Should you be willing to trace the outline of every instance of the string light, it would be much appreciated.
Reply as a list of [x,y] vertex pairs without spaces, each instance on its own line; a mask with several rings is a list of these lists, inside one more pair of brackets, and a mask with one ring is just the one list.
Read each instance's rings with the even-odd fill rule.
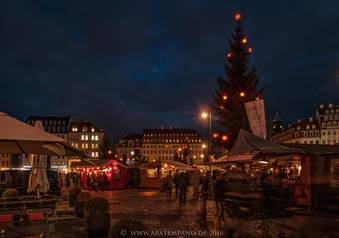
[[256,97],[256,100],[259,101],[261,99],[258,97]]
[[239,96],[240,94],[240,97],[245,97],[245,92],[240,92]]
[[252,53],[253,52],[253,48],[249,47],[248,49],[248,53]]
[[213,137],[216,138],[219,136],[218,133],[213,133]]
[[221,105],[218,107],[222,110],[224,110],[224,106],[222,105]]
[[235,20],[239,21],[241,18],[241,14],[240,13],[236,13],[234,17]]
[[247,38],[245,37],[242,39],[242,43],[245,44],[248,42]]
[[227,141],[228,140],[228,136],[227,135],[223,135],[222,138],[223,141]]
[[225,95],[222,97],[225,102],[228,98],[228,97],[229,96]]
[[226,54],[227,58],[231,58],[232,56],[232,52],[231,54],[230,52]]

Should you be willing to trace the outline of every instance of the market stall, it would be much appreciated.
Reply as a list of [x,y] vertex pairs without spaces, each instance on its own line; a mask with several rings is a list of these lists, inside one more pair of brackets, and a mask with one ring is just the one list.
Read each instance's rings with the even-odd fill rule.
[[122,189],[126,187],[126,183],[128,178],[127,173],[127,167],[124,165],[114,160],[101,160],[93,161],[85,160],[80,162],[72,164],[72,168],[76,173],[80,174],[80,185],[83,189],[92,190],[96,190],[100,189],[101,190]]
[[162,183],[165,179],[170,173],[173,175],[177,172],[184,171],[194,171],[195,169],[183,163],[175,161],[157,161],[155,162],[151,162],[143,165],[139,167],[140,179],[140,187],[147,188],[160,188],[162,184]]
[[[308,158],[304,156],[305,152],[301,149],[273,143],[241,129],[234,146],[229,153],[225,167],[227,169],[230,179],[230,189],[245,193],[256,192],[269,184],[270,188],[270,192],[269,196],[279,199],[284,198],[296,204],[309,206],[311,203],[311,195],[310,191],[311,187],[310,180],[311,176],[310,169],[310,162]],[[284,203],[287,201],[279,201],[279,203]]]

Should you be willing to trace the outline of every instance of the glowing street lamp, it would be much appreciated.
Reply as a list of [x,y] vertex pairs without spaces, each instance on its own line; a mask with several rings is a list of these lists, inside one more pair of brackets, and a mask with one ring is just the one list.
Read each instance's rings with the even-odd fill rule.
[[203,119],[207,119],[208,117],[209,121],[209,138],[208,155],[208,159],[210,159],[212,152],[212,116],[211,112],[202,112],[201,116]]

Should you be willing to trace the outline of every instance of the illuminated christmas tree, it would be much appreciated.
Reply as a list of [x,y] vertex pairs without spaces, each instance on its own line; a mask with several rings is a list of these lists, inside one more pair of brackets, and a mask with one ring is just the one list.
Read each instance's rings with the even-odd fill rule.
[[250,66],[249,59],[254,50],[249,45],[249,41],[246,35],[245,35],[241,20],[241,16],[238,12],[234,17],[236,23],[234,32],[229,40],[229,48],[225,54],[226,62],[224,66],[225,75],[217,77],[217,86],[214,98],[214,108],[216,112],[218,121],[220,125],[229,134],[229,141],[228,145],[232,146],[241,127],[242,129],[250,130],[249,124],[246,113],[244,103],[261,98],[263,89],[258,89],[259,78],[254,66]]

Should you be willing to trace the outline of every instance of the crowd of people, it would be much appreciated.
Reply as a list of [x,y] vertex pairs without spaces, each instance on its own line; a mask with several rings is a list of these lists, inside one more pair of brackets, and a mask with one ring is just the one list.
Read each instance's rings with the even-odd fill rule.
[[220,218],[220,219],[224,219],[224,195],[227,189],[227,181],[226,176],[222,173],[213,173],[212,176],[208,172],[204,174],[197,172],[192,173],[184,172],[175,172],[174,176],[171,171],[166,178],[165,184],[165,188],[167,192],[168,197],[172,199],[173,191],[174,188],[175,199],[176,197],[178,200],[179,206],[183,206],[186,204],[189,187],[192,187],[193,192],[192,197],[195,201],[199,201],[201,205],[200,208],[199,214],[206,217],[206,201],[209,199],[214,199],[217,211],[216,216]]

